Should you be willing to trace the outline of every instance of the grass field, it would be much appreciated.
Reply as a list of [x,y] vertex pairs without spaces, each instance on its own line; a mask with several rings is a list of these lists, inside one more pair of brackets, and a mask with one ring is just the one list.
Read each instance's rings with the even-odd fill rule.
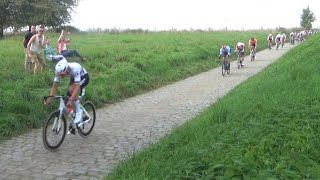
[[294,49],[257,75],[235,88],[227,95],[191,121],[178,128],[171,134],[161,140],[160,143],[151,145],[145,150],[132,156],[129,160],[123,162],[105,179],[320,179],[320,167],[319,163],[320,157],[319,147],[320,131],[319,113],[320,105],[320,89],[319,64],[320,34],[319,33]]
[[[76,34],[72,35],[72,43],[70,49],[76,49],[83,55],[87,57],[89,61],[83,63],[74,57],[67,60],[72,61],[81,62],[90,75],[90,83],[87,88],[86,97],[95,103],[98,107],[102,107],[105,103],[112,103],[162,86],[208,70],[219,65],[220,60],[217,57],[220,48],[223,43],[234,47],[237,42],[241,41],[247,44],[250,37],[255,36],[258,40],[262,40],[258,50],[266,48],[264,40],[269,32],[164,32],[105,34]],[[52,109],[57,107],[57,103],[48,109],[43,106],[42,100],[43,96],[48,95],[52,84],[53,77],[52,64],[47,61],[47,69],[44,74],[38,75],[34,77],[31,72],[26,72],[23,65],[24,59],[24,55],[23,48],[21,44],[23,36],[15,36],[0,41],[0,55],[1,59],[0,64],[0,140],[6,139],[27,132],[31,129],[40,127],[48,114]],[[59,94],[65,94],[67,88],[68,80],[65,80],[61,85]],[[45,34],[52,39],[52,46],[55,47],[54,40],[58,38],[59,34]]]

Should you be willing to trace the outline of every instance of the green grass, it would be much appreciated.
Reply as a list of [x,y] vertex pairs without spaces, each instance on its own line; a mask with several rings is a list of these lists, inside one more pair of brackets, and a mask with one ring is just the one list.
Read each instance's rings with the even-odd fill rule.
[[232,90],[228,95],[213,105],[197,117],[175,130],[156,144],[151,145],[144,151],[134,154],[130,159],[123,162],[112,171],[106,179],[320,179],[320,124],[319,120],[320,114],[320,86],[319,65],[320,34],[318,34],[292,50],[260,73]]
[[[98,108],[107,103],[113,103],[185,78],[208,70],[219,65],[220,60],[217,57],[221,44],[227,44],[233,47],[238,41],[242,41],[247,44],[249,38],[254,35],[258,40],[262,39],[258,50],[265,48],[264,39],[269,32],[173,32],[141,33],[101,34],[73,34],[72,41],[70,49],[76,49],[84,56],[88,57],[89,61],[83,64],[90,74],[90,82],[86,90],[87,98],[94,102]],[[48,114],[53,108],[57,108],[57,103],[48,109],[43,106],[42,101],[43,96],[48,95],[53,81],[53,72],[48,70],[53,66],[47,61],[48,68],[45,73],[35,77],[29,72],[24,71],[24,55],[23,48],[21,44],[23,38],[22,35],[5,39],[0,41],[0,55],[1,59],[0,64],[0,140],[6,139],[27,132],[31,129],[40,127]],[[56,40],[60,34],[45,34],[52,39],[51,46],[56,47]],[[62,84],[59,94],[65,94],[67,88],[68,80],[65,80]],[[70,58],[69,61],[80,61],[75,58]]]

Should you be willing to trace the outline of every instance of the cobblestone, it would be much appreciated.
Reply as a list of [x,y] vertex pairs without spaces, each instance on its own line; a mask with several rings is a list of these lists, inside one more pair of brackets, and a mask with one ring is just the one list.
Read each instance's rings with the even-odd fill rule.
[[100,179],[121,161],[150,144],[154,143],[177,127],[196,116],[199,113],[230,91],[233,88],[253,75],[259,72],[289,50],[293,46],[288,45],[278,50],[265,50],[257,53],[258,59],[253,62],[249,62],[249,57],[246,57],[245,65],[241,70],[236,69],[236,62],[231,62],[231,75],[222,76],[220,67],[211,70],[175,83],[141,95],[127,99],[122,102],[109,105],[97,110],[97,119],[95,128],[89,137],[83,139],[78,135],[67,135],[58,152],[50,152],[45,149],[42,143],[42,135],[41,128],[26,134],[1,143],[0,146],[0,179],[12,179],[16,180],[21,179],[53,179],[57,180],[70,179]]

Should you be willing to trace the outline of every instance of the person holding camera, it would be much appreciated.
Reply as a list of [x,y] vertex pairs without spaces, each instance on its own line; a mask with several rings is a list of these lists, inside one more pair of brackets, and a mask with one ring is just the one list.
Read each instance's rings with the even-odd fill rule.
[[[74,57],[74,56],[78,57],[83,61],[87,60],[85,59],[87,58],[82,57],[78,52],[77,50],[69,50],[68,47],[71,41],[71,39],[70,38],[66,39],[65,34],[63,29],[60,36],[58,39],[58,50],[59,54],[63,55],[65,58],[70,57]],[[69,33],[68,33],[69,35],[71,34]]]

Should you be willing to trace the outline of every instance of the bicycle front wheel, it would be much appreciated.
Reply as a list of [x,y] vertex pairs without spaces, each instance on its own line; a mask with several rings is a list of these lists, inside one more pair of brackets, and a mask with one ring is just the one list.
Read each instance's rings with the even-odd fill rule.
[[84,111],[83,114],[82,125],[78,127],[78,131],[81,137],[87,137],[92,131],[94,127],[96,119],[95,107],[94,104],[90,101],[88,101],[83,104]]
[[64,116],[61,117],[63,118],[59,118],[60,111],[58,110],[56,110],[51,113],[49,117],[45,123],[43,127],[42,136],[44,145],[48,150],[53,151],[57,150],[60,146],[64,140],[66,133],[66,120]]
[[225,63],[223,61],[222,66],[222,75],[224,76],[226,72]]
[[239,70],[240,68],[242,63],[240,58],[238,56],[237,62],[237,66]]

